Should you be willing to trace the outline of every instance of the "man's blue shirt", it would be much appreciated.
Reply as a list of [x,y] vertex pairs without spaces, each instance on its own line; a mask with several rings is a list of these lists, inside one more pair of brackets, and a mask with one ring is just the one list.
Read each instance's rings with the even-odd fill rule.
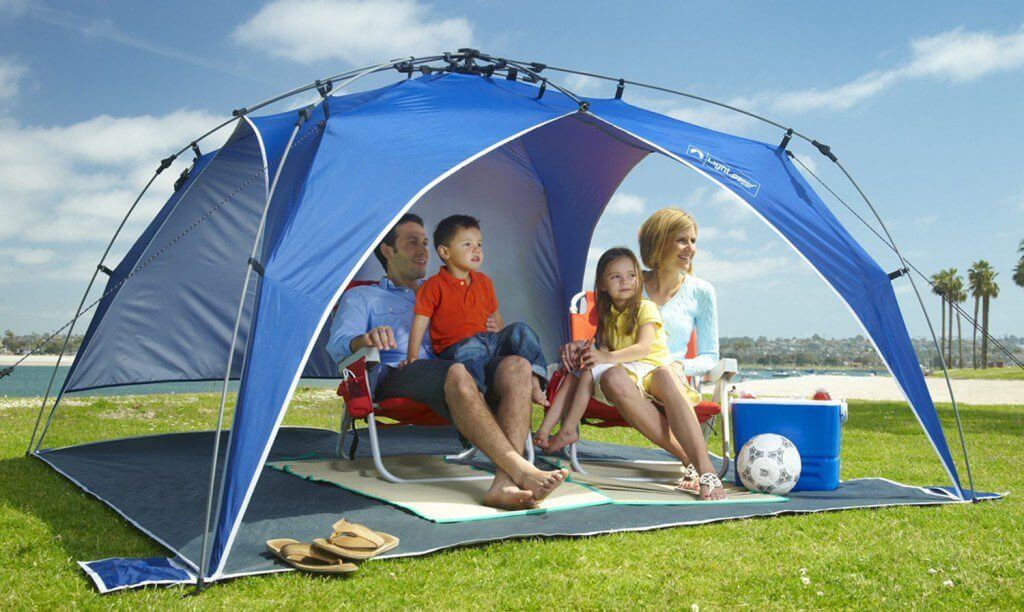
[[[355,338],[378,326],[386,325],[392,328],[396,347],[380,350],[381,364],[370,373],[370,383],[373,388],[382,372],[404,360],[406,356],[416,294],[412,289],[396,286],[389,278],[385,277],[376,283],[354,287],[343,293],[333,320],[326,349],[336,363],[351,354],[350,345]],[[419,353],[419,358],[432,358],[433,354],[428,333],[424,337]]]

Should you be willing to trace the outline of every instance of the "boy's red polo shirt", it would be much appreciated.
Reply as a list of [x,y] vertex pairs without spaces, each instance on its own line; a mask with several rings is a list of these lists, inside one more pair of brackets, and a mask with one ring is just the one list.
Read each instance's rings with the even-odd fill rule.
[[486,332],[486,319],[499,308],[491,280],[484,274],[470,270],[469,282],[453,277],[443,265],[438,273],[422,283],[417,292],[414,314],[430,317],[429,333],[435,354],[450,346],[477,333]]

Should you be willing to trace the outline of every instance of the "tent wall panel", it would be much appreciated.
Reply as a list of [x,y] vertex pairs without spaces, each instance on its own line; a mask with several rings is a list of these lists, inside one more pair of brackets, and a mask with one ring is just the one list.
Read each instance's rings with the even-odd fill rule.
[[[143,262],[162,250],[156,258],[120,288],[97,323],[88,346],[79,355],[66,386],[71,391],[112,385],[169,381],[217,379],[223,377],[237,300],[245,273],[244,262],[238,259],[252,241],[266,192],[262,175],[263,157],[258,138],[248,125],[241,122],[229,142],[224,146],[154,231],[136,261]],[[237,189],[235,196],[165,250],[167,245]]]

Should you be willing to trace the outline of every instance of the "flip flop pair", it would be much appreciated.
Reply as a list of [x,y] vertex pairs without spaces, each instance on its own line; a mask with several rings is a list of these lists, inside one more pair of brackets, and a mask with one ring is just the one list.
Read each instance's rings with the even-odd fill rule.
[[335,556],[329,555],[314,549],[310,544],[302,543],[292,539],[283,538],[266,541],[267,549],[283,561],[297,569],[313,573],[330,574],[346,574],[354,572],[359,569],[356,564],[347,562]]
[[399,544],[399,539],[389,534],[374,531],[362,525],[349,522],[342,518],[333,525],[333,534],[327,539],[313,539],[312,548],[323,554],[333,555],[344,559],[361,561],[366,560],[393,549]]

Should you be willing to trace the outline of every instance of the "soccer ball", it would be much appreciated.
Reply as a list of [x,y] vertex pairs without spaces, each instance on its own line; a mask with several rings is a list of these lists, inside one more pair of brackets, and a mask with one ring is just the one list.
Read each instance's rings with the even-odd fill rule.
[[794,487],[801,473],[801,460],[798,450],[790,440],[778,434],[767,433],[755,436],[743,445],[737,458],[736,471],[743,485],[752,491],[768,494],[786,494]]

